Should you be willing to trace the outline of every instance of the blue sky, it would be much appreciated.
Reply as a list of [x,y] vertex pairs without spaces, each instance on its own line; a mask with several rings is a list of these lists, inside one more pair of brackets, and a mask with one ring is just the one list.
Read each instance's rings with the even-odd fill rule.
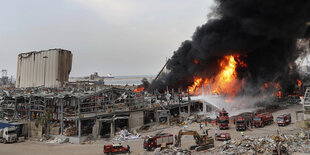
[[171,0],[169,1],[161,0],[57,0],[0,0],[0,17],[1,21],[0,28],[0,69],[7,69],[10,75],[16,75],[17,55],[21,53],[56,48],[62,48],[72,51],[73,55],[73,65],[71,76],[84,76],[96,71],[101,75],[105,75],[111,73],[114,75],[142,75],[157,74],[165,62],[166,58],[171,56],[184,40],[190,39],[197,26],[204,24],[207,20],[207,15],[210,11],[210,7],[215,3],[211,0]]

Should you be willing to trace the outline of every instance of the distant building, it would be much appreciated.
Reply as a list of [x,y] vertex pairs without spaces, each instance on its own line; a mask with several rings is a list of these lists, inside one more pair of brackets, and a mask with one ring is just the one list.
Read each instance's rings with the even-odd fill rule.
[[51,50],[46,50],[35,52],[37,51],[26,53],[22,53],[18,55],[17,71],[16,78],[16,87],[18,88],[37,87],[42,86],[55,88],[59,87],[63,87],[66,82],[68,82],[69,76],[72,66],[72,54],[70,51],[61,49],[49,49]]
[[99,76],[97,72],[94,72],[94,73],[88,76],[84,77],[71,77],[69,78],[69,82],[67,86],[68,87],[91,87],[89,86],[95,87],[99,87],[99,88],[103,86],[104,86],[104,78],[106,77],[102,76]]

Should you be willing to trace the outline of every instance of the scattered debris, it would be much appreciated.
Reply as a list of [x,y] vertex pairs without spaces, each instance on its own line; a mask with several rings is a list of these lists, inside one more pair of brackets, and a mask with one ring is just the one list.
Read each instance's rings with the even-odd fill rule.
[[212,153],[217,154],[270,154],[282,152],[280,153],[285,154],[291,154],[295,152],[308,153],[310,153],[310,144],[309,140],[307,140],[304,132],[301,132],[296,135],[276,135],[268,136],[260,138],[254,138],[248,137],[248,136],[242,139],[238,139],[224,142],[222,146],[216,149],[212,150]]
[[191,152],[188,150],[177,147],[173,148],[167,148],[160,151],[160,154],[163,155],[191,155]]
[[64,129],[64,131],[63,135],[66,136],[73,136],[77,135],[77,131],[76,133],[77,130],[75,126],[69,126],[69,127]]
[[150,127],[150,125],[144,125],[138,130],[143,130],[147,131]]
[[56,144],[54,143],[59,144],[68,143],[69,142],[69,138],[63,137],[54,137],[56,138],[46,141],[46,143],[52,144]]
[[119,135],[119,136],[114,138],[114,140],[121,141],[129,140],[133,140],[140,139],[141,137],[141,135],[137,133],[138,134],[133,134],[128,131],[129,130],[124,129],[122,130],[118,133]]

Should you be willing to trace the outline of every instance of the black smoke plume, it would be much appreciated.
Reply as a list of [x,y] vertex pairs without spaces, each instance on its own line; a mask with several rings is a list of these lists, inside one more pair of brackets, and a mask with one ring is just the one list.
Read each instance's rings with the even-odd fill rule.
[[[243,60],[247,65],[246,69],[237,68],[238,78],[244,80],[246,84],[242,90],[250,93],[254,93],[266,82],[279,82],[283,90],[287,91],[291,91],[298,77],[295,61],[305,50],[297,49],[296,42],[298,38],[309,37],[309,27],[307,30],[307,24],[310,20],[310,0],[216,0],[217,5],[212,13],[213,19],[209,19],[205,24],[197,28],[191,40],[184,41],[177,51],[176,50],[167,65],[167,69],[171,71],[161,75],[157,80],[152,82],[152,89],[158,89],[160,92],[167,88],[181,88],[186,89],[188,86],[193,84],[193,76],[197,76],[210,78],[217,74],[219,70],[218,60],[223,58],[223,56],[231,54],[241,54]],[[199,63],[194,63],[196,59]]]

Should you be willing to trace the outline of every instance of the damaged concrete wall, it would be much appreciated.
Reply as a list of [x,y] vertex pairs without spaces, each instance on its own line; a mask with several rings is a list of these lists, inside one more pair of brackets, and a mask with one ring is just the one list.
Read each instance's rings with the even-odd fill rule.
[[49,134],[54,135],[59,135],[60,134],[59,130],[60,132],[60,127],[50,127],[50,129]]
[[30,129],[31,133],[30,131],[30,136],[33,138],[42,138],[43,129],[42,125],[35,121],[34,121],[29,124],[31,125]]
[[144,115],[143,111],[139,111],[135,112],[131,112],[130,114],[129,121],[129,129],[135,129],[140,127],[144,125]]
[[58,68],[57,79],[60,83],[62,87],[66,81],[67,83],[69,79],[69,75],[71,71],[72,65],[72,55],[70,51],[60,50],[58,56]]
[[93,137],[96,138],[99,136],[100,132],[100,121],[98,120],[97,119],[93,127],[92,132]]
[[36,52],[22,53],[18,55],[18,61],[16,79],[16,87],[19,88],[34,87],[43,86],[55,88],[56,87],[62,87],[64,83],[68,81],[69,75],[71,70],[72,62],[72,56],[71,52],[66,50],[60,49],[52,49]]

